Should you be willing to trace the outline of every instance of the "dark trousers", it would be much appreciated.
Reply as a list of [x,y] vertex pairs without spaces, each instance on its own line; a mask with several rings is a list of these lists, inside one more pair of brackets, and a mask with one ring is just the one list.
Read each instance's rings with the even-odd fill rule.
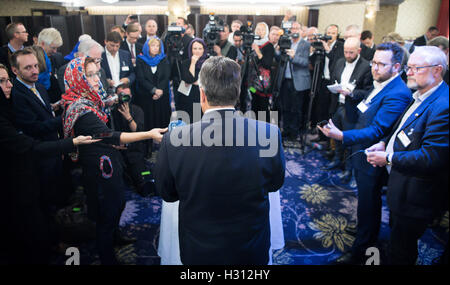
[[418,254],[417,241],[424,233],[429,223],[430,220],[413,218],[397,215],[390,212],[390,221],[389,221],[391,229],[389,249],[388,255],[390,264],[399,265],[415,265]]
[[[263,97],[256,94],[255,93],[252,97],[252,111],[256,113],[255,114],[257,119],[260,119],[266,122],[270,122],[270,114],[269,97]],[[259,112],[261,112],[262,110],[265,114],[265,119],[263,120],[263,118],[259,118],[258,113]]]
[[386,179],[386,174],[375,176],[369,175],[355,168],[355,177],[357,185],[358,193],[357,220],[357,231],[355,240],[352,247],[352,253],[358,256],[364,255],[367,248],[373,246],[375,246],[378,238],[381,221],[381,211],[382,207],[381,192],[383,186]]
[[308,96],[309,90],[301,91],[296,91],[293,83],[292,79],[284,79],[281,88],[282,112],[283,127],[284,131],[290,134],[290,136],[295,137],[298,135],[300,130],[303,126],[303,122],[302,117],[305,114],[301,111],[303,110],[303,105],[307,96]]
[[323,79],[319,81],[318,85],[317,93],[314,98],[312,107],[311,122],[312,126],[314,126],[318,123],[324,120],[328,120],[330,118],[329,109],[330,102],[331,98],[331,94],[326,86],[332,83],[328,79]]
[[[343,131],[348,130],[353,128],[352,124],[350,124],[346,118],[346,111],[344,107],[344,105],[339,105],[335,113],[332,118],[332,120],[336,127]],[[344,161],[347,153],[347,156],[351,154],[350,152],[350,148],[347,147],[347,148],[343,146],[342,142],[340,141],[335,140],[335,155],[334,159]],[[350,160],[346,160],[344,164],[345,166],[345,170],[349,170],[350,171],[352,169]]]

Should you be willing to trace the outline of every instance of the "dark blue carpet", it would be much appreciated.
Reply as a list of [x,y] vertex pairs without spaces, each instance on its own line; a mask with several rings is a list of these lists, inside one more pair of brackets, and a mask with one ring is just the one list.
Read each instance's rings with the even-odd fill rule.
[[[321,171],[320,169],[327,161],[318,150],[302,156],[296,148],[286,148],[286,177],[284,185],[280,190],[283,224],[286,244],[285,248],[274,252],[273,263],[279,265],[326,265],[350,248],[354,239],[350,231],[356,227],[356,210],[357,202],[354,181],[344,185],[339,182],[338,171]],[[138,239],[137,243],[118,249],[118,255],[121,261],[131,264],[146,265],[160,264],[157,252],[161,206],[161,197],[142,197],[128,189],[126,193],[127,203],[120,222],[121,227],[127,235]],[[418,264],[429,265],[442,254],[444,246],[448,238],[448,211],[445,217],[426,232],[418,243],[419,253]],[[94,241],[89,241],[79,244],[71,244],[80,248],[81,258],[81,264],[99,264]],[[388,210],[383,195],[383,204],[382,223],[378,246],[383,260],[389,234],[388,217]],[[66,256],[60,255],[54,258],[54,264],[64,264]]]

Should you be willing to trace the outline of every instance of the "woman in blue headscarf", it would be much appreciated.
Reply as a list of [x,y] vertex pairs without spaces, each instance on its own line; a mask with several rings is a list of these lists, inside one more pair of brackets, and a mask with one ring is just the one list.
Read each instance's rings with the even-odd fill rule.
[[143,109],[145,116],[145,129],[159,127],[164,128],[168,126],[171,114],[169,90],[170,67],[169,62],[164,52],[164,47],[162,41],[157,37],[153,37],[148,39],[145,43],[142,51],[142,55],[139,55],[136,62],[136,93],[135,102]]

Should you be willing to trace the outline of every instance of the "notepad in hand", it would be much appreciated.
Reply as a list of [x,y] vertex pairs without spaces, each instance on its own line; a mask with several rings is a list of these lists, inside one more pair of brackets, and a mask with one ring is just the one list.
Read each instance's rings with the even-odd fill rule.
[[335,94],[339,92],[338,91],[343,89],[343,86],[340,84],[336,82],[335,84],[331,85],[327,85],[327,89],[328,88],[330,92]]
[[192,84],[187,84],[186,82],[182,81],[181,81],[179,86],[178,91],[179,92],[186,96],[189,96],[192,86]]

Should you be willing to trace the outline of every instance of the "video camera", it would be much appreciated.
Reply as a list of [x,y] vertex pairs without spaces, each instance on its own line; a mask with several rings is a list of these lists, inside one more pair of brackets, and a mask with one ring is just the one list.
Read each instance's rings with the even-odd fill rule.
[[220,40],[220,32],[224,31],[224,26],[223,20],[220,19],[212,13],[210,13],[209,17],[209,21],[204,30],[203,31],[203,35],[207,46],[210,47],[215,46],[213,45],[218,45]]
[[168,53],[172,55],[179,54],[183,49],[182,35],[186,32],[185,31],[184,27],[177,26],[175,25],[177,24],[173,23],[169,26],[168,27],[167,34],[165,38],[165,45],[167,48]]
[[332,37],[327,35],[319,34],[313,34],[313,41],[311,44],[312,47],[317,51],[323,51],[324,49],[322,41],[326,41],[326,42],[332,39]]
[[234,32],[236,33],[234,34],[239,35],[242,37],[242,45],[244,49],[251,49],[252,43],[253,45],[254,40],[259,40],[260,38],[259,36],[255,35],[252,31],[252,22],[248,21],[246,26],[244,25],[241,26],[239,31]]
[[293,38],[295,39],[299,38],[300,35],[297,33],[291,33],[290,30],[292,27],[292,22],[284,22],[282,26],[283,33],[280,38],[278,42],[279,47],[282,52],[285,52],[286,50],[291,48]]

